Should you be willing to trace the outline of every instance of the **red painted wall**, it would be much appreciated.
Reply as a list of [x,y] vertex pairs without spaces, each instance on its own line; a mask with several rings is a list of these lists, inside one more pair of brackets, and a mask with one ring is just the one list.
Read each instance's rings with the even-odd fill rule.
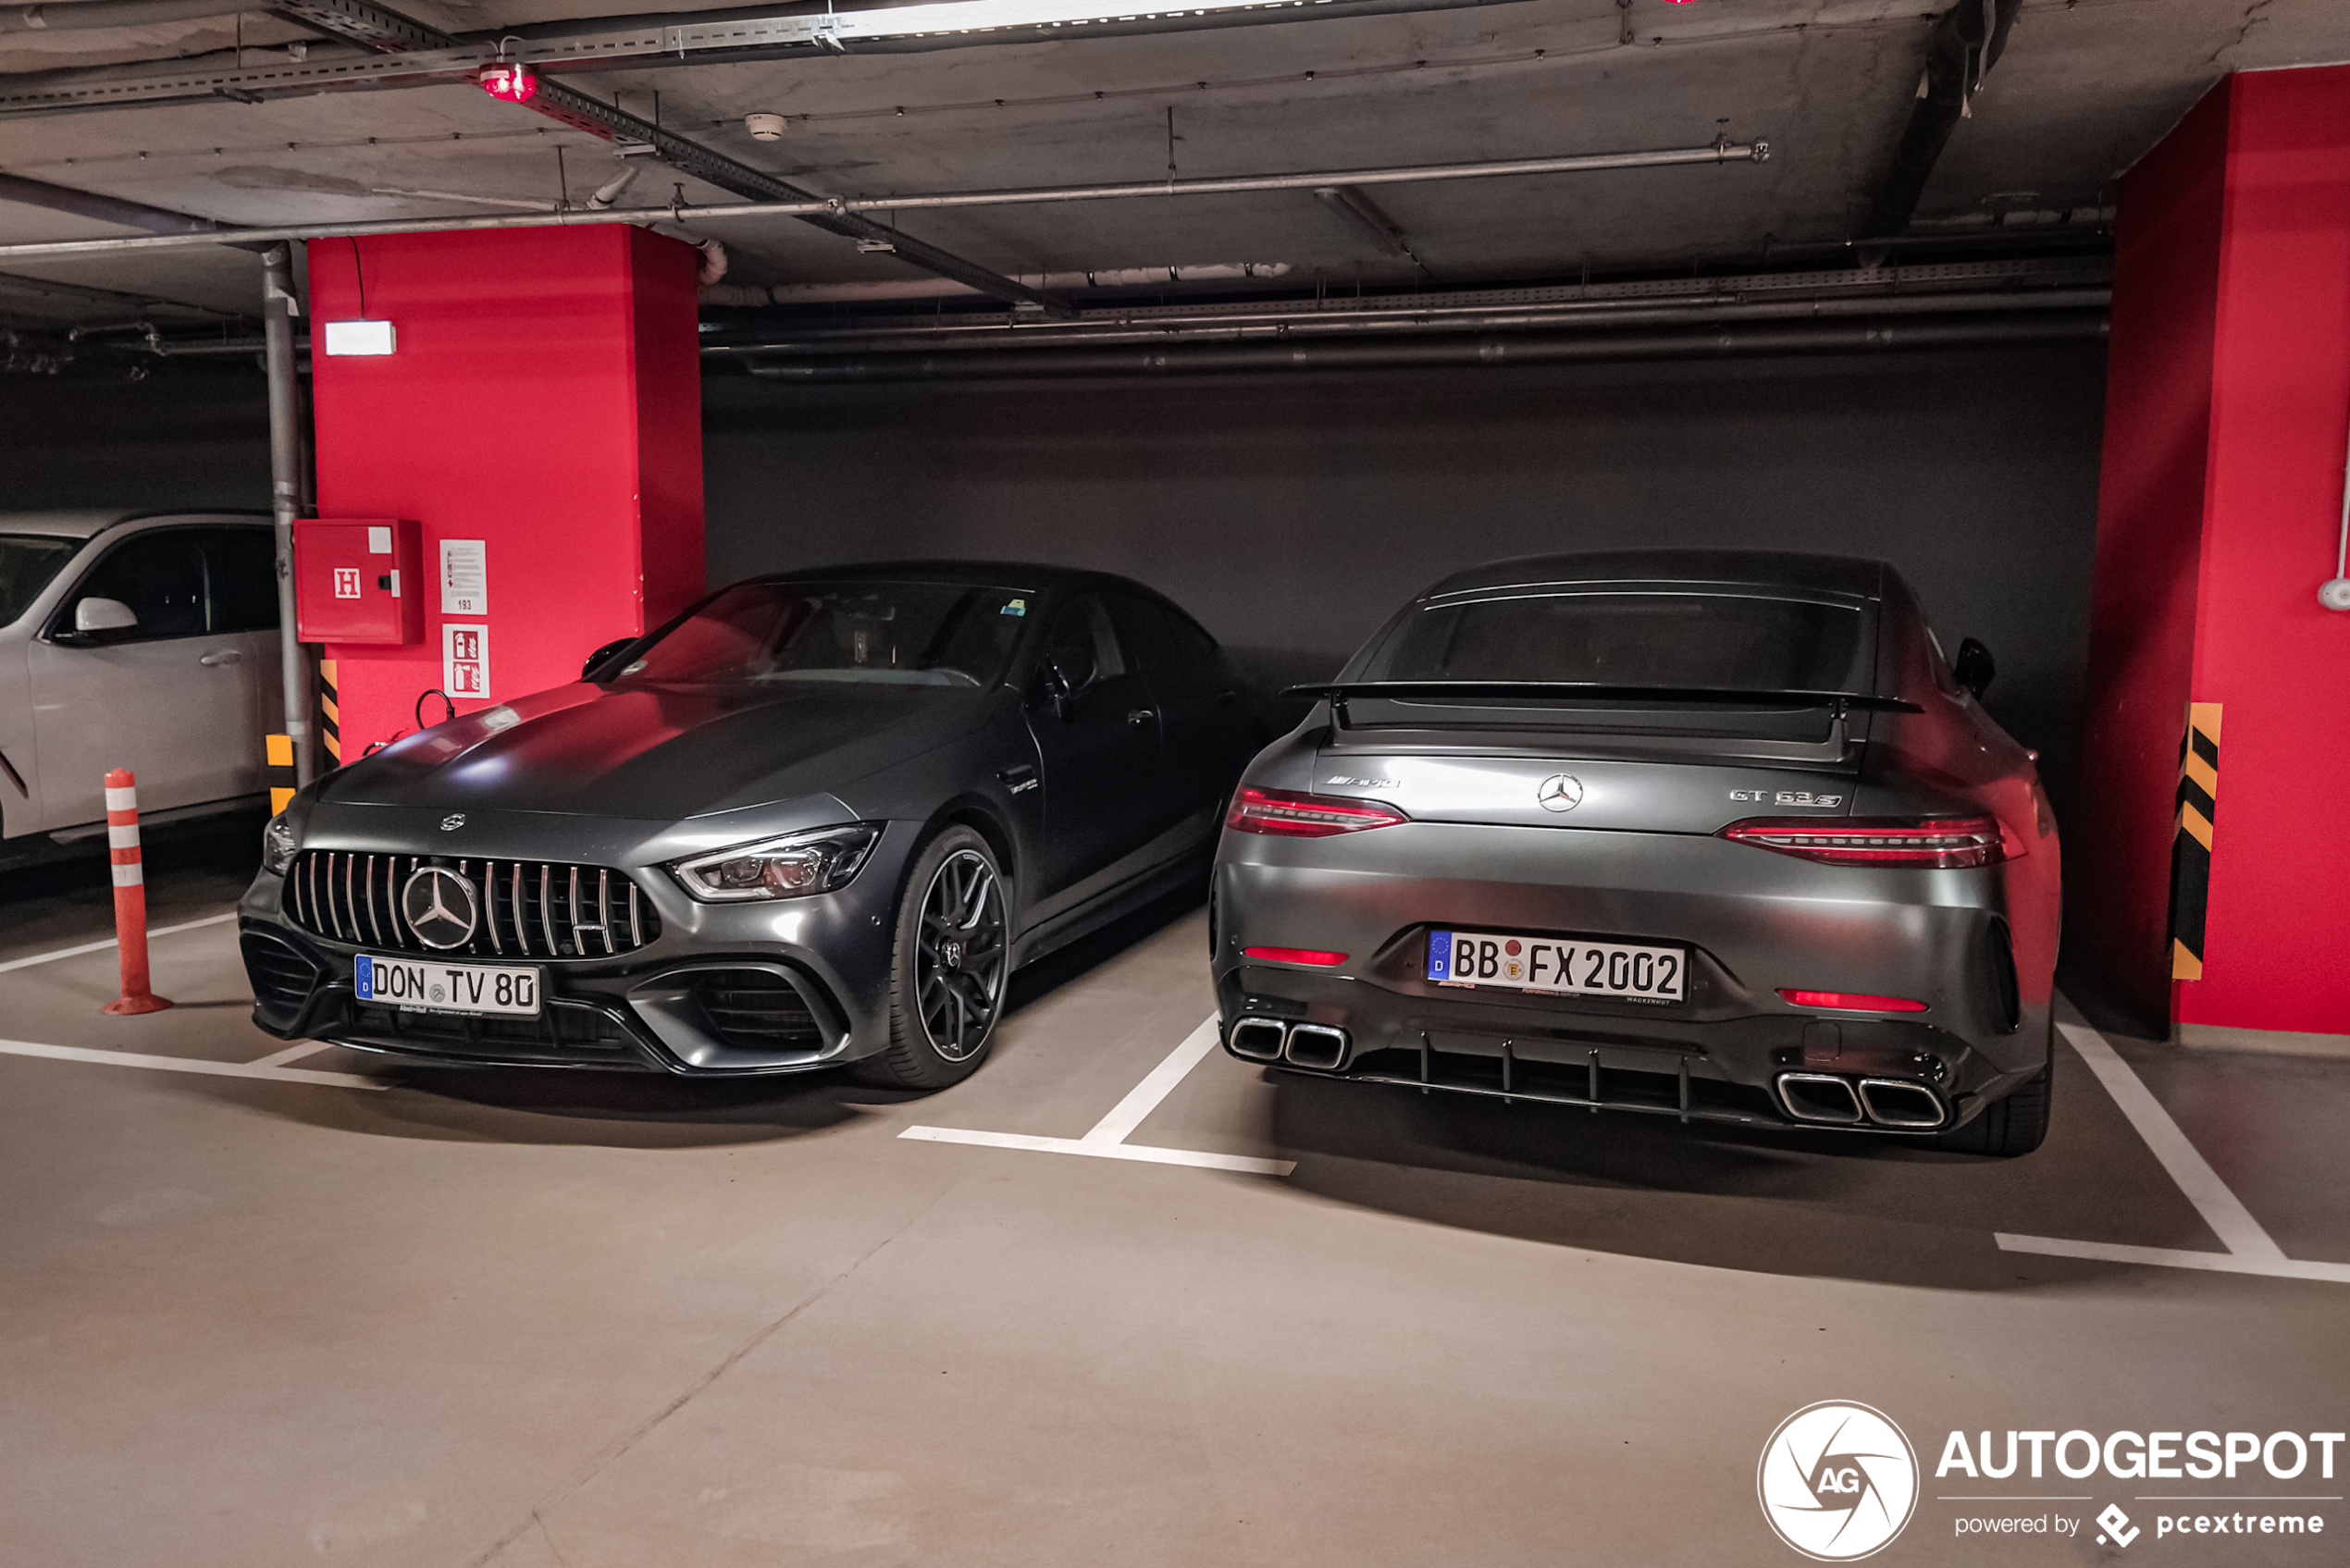
[[2160,1028],[2170,1023],[2168,899],[2178,751],[2191,679],[2201,549],[2231,80],[2221,81],[2122,182],[2119,197],[2106,414],[2077,808],[2063,821],[2068,936],[2134,1014]]
[[[308,242],[320,516],[416,518],[425,536],[425,641],[403,648],[336,647],[345,758],[413,728],[418,694],[443,684],[438,544],[446,537],[487,541],[489,615],[451,619],[489,627],[490,702],[575,680],[583,657],[600,644],[644,630],[699,596],[704,585],[695,251],[625,225],[445,233]],[[398,350],[384,358],[328,357],[321,324],[360,316],[363,284],[366,316],[394,323]]]
[[2350,1034],[2350,615],[2322,609],[2315,589],[2332,574],[2350,411],[2350,67],[2247,74],[2234,79],[2216,320],[2208,469],[2194,681],[2195,699],[2224,704],[2205,978],[2178,985],[2174,1017],[2183,1023]]
[[[2067,822],[2072,936],[2137,1008],[2158,1021],[2280,1031],[2350,1033],[2350,616],[2322,610],[2314,594],[2331,573],[2350,413],[2350,67],[2242,74],[2223,82],[2122,182],[2082,791],[2085,810]],[[2188,699],[2222,705],[2223,721],[2203,979],[2171,982],[2165,927],[2178,751]]]

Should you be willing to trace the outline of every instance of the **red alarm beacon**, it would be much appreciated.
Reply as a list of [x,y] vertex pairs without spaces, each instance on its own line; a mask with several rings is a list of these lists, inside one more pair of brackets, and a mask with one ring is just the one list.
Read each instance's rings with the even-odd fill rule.
[[477,76],[478,84],[493,97],[512,103],[525,103],[534,95],[538,88],[538,75],[529,66],[517,62],[493,64],[484,68]]

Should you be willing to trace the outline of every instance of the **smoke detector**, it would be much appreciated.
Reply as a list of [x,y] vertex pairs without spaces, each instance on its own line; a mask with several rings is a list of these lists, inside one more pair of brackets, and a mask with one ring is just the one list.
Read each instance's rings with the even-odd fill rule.
[[752,139],[764,142],[781,140],[785,129],[785,117],[781,114],[761,112],[746,115],[744,123]]

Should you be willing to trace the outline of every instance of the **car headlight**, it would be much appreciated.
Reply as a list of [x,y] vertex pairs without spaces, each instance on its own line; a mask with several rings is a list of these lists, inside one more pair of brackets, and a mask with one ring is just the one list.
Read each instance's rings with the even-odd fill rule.
[[881,833],[880,824],[851,823],[793,833],[670,863],[668,869],[690,895],[705,903],[787,898],[831,892],[847,884],[861,868]]
[[301,846],[301,831],[289,813],[280,813],[270,820],[264,830],[261,868],[266,873],[275,876],[285,876]]

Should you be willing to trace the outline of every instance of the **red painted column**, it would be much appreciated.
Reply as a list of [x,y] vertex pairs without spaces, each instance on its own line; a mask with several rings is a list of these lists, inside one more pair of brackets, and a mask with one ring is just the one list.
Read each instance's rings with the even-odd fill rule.
[[[2220,83],[2122,183],[2080,812],[2067,826],[2070,936],[2139,1014],[2177,1025],[2186,1039],[2210,1029],[2350,1034],[2350,624],[2318,603],[2317,587],[2332,574],[2350,412],[2350,67],[2241,74]],[[2218,755],[2200,956],[2182,949],[2171,909],[2173,851],[2180,833],[2181,749],[2190,702],[2217,727]]]
[[[330,518],[411,518],[423,525],[424,640],[402,647],[335,645],[344,759],[414,728],[418,696],[444,685],[445,627],[483,628],[489,673],[486,696],[458,699],[460,712],[573,681],[594,648],[654,625],[704,590],[695,250],[625,225],[575,228],[389,236],[308,242],[320,516]],[[481,541],[487,564],[487,612],[444,614],[439,571],[444,540]],[[392,323],[396,351],[388,356],[328,356],[323,324],[363,317]]]

